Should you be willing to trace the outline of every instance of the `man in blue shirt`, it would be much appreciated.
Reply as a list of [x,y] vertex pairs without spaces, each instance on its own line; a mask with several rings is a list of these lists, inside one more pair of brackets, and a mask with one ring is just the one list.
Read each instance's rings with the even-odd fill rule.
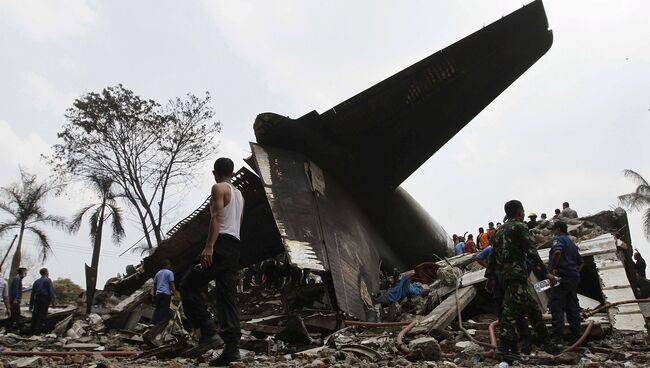
[[456,256],[464,254],[465,250],[465,246],[466,246],[464,237],[460,236],[459,238],[458,236],[458,242],[454,247],[455,254]]
[[152,323],[156,324],[162,321],[167,321],[169,313],[169,309],[172,295],[176,293],[176,290],[174,282],[174,273],[170,270],[171,266],[171,262],[165,259],[162,263],[162,269],[155,274],[154,279],[155,301],[155,310]]
[[31,329],[34,334],[44,332],[45,323],[47,318],[48,310],[50,304],[53,305],[56,298],[52,281],[49,277],[49,272],[46,268],[42,268],[39,272],[42,277],[33,282],[29,306],[32,311]]
[[22,280],[26,275],[27,271],[26,268],[19,267],[17,270],[17,274],[11,281],[8,292],[9,300],[11,311],[10,310],[11,315],[7,326],[7,330],[18,329],[20,328],[21,319],[20,306],[22,299]]
[[493,246],[489,245],[474,256],[475,261],[484,267],[487,267],[488,263],[489,256],[492,250],[492,247]]
[[567,224],[561,221],[557,221],[549,227],[555,234],[549,254],[549,272],[557,277],[561,278],[559,285],[550,289],[550,295],[549,308],[552,314],[553,340],[555,344],[561,345],[563,342],[565,319],[569,322],[571,333],[571,337],[574,341],[580,337],[580,324],[581,322],[580,311],[577,295],[577,289],[580,282],[580,272],[583,265],[583,261],[578,248],[575,244],[569,237],[567,233]]

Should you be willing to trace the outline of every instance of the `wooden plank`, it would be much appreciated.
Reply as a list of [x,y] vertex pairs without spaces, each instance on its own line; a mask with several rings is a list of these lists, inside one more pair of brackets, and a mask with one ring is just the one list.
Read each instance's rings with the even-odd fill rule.
[[[453,292],[447,298],[422,320],[419,324],[422,325],[428,325],[428,327],[435,329],[442,329],[450,325],[453,320],[457,317],[457,308],[456,299]],[[477,294],[477,289],[473,286],[460,288],[458,291],[458,302],[461,311],[472,301]]]
[[153,287],[153,279],[149,279],[142,287],[134,292],[128,297],[123,300],[110,310],[110,314],[118,314],[123,312],[127,312],[131,311],[142,304],[145,299],[150,295]]

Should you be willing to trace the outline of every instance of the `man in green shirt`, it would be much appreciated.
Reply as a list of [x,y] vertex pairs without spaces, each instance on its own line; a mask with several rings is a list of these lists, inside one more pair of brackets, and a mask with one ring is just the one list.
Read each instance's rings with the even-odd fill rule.
[[504,205],[507,220],[498,230],[493,239],[493,248],[486,272],[486,277],[492,282],[498,282],[504,293],[503,298],[502,312],[500,320],[500,332],[497,353],[509,353],[518,339],[516,331],[516,323],[517,317],[523,315],[527,317],[537,337],[545,346],[545,350],[550,350],[555,354],[554,347],[548,342],[549,334],[542,317],[542,313],[530,290],[528,278],[531,269],[541,279],[548,278],[553,285],[557,282],[556,276],[546,272],[546,267],[540,258],[537,251],[534,238],[530,233],[527,224],[523,222],[525,215],[523,206],[520,201],[512,200]]

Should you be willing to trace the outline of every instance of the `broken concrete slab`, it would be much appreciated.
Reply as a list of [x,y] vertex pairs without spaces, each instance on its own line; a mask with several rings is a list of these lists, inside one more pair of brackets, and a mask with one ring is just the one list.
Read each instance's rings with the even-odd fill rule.
[[435,338],[431,337],[421,337],[411,341],[409,344],[410,351],[407,356],[407,359],[411,361],[418,361],[422,360],[429,361],[436,361],[440,360],[442,356],[442,352],[440,346],[438,342]]
[[[610,303],[619,301],[636,299],[626,275],[625,269],[615,253],[610,252],[594,256],[594,260],[602,289],[604,300],[606,303]],[[627,304],[609,308],[608,312],[613,329],[623,330],[646,331],[645,319],[638,304]]]
[[10,362],[9,365],[13,368],[36,368],[42,366],[42,361],[44,360],[40,357],[23,357],[25,358],[20,358]]

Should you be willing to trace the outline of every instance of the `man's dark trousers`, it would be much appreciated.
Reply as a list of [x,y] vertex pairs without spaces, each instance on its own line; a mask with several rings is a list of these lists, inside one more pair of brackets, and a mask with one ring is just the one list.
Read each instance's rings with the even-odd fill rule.
[[213,265],[206,270],[193,268],[181,280],[181,296],[185,314],[191,324],[195,328],[200,328],[202,336],[210,336],[217,332],[213,319],[208,311],[204,294],[210,281],[215,281],[215,287],[212,292],[214,296],[217,309],[217,316],[221,329],[220,334],[228,348],[234,349],[238,346],[241,335],[238,303],[236,289],[238,280],[237,273],[239,266],[240,242],[235,238],[221,233],[214,246]]
[[39,333],[44,331],[44,325],[46,321],[48,312],[49,304],[51,303],[51,299],[45,295],[37,294],[35,297],[33,309],[32,313],[31,328],[34,333]]
[[20,310],[20,302],[15,304],[12,300],[10,303],[11,316],[8,322],[8,326],[7,329],[9,330],[13,329],[17,330],[20,329],[21,319],[22,318]]
[[550,289],[550,294],[549,309],[552,315],[553,337],[557,342],[561,342],[564,334],[565,316],[566,312],[566,320],[569,322],[572,338],[576,338],[580,336],[581,327],[580,326],[581,321],[579,305],[577,295],[577,290],[580,280],[579,278],[569,278],[563,277],[560,284]]
[[156,324],[162,321],[166,321],[169,317],[169,313],[171,300],[171,295],[166,294],[162,293],[157,293],[155,300],[155,309],[152,323]]
[[[503,285],[498,276],[497,281],[495,287],[493,297],[497,306],[497,312],[498,320],[501,320],[501,317],[503,309],[503,304],[505,293]],[[528,322],[524,316],[525,315],[518,315],[516,321],[517,330],[520,336],[519,336],[522,341],[528,340],[529,341],[531,337],[530,329],[528,325]]]

